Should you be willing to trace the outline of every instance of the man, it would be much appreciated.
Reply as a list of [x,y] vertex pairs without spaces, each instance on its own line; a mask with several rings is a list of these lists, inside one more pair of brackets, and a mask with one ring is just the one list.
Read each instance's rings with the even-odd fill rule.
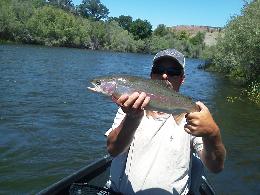
[[[136,92],[130,95],[123,95],[115,101],[120,107],[114,121],[111,129],[107,131],[107,146],[108,152],[114,157],[111,167],[110,179],[111,183],[111,187],[114,191],[126,194],[190,194],[191,179],[192,151],[196,152],[206,167],[211,171],[216,173],[221,171],[224,167],[225,149],[221,139],[220,131],[217,125],[214,121],[207,107],[201,102],[196,103],[200,110],[199,112],[185,113],[177,116],[153,111],[144,111],[144,107],[149,103],[149,97],[143,92],[140,93]],[[185,78],[184,72],[185,64],[185,58],[181,53],[174,49],[168,49],[159,52],[155,55],[151,72],[151,79],[157,79],[164,80],[167,84],[170,90],[178,91]]]

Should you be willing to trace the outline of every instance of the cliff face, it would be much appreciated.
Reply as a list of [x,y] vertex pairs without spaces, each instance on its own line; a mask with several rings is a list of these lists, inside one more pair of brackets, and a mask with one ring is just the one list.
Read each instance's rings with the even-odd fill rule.
[[198,31],[212,32],[210,33],[215,32],[219,32],[224,28],[220,27],[204,26],[188,25],[176,25],[178,26],[173,26],[172,29],[178,31],[188,31],[192,33],[192,34],[195,33],[200,32]]

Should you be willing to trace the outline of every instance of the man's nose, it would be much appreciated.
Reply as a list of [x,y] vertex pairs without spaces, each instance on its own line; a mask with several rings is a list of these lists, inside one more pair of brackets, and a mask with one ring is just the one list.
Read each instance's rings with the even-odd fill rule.
[[162,78],[163,80],[167,80],[168,78],[167,74],[165,72],[163,75],[162,73]]

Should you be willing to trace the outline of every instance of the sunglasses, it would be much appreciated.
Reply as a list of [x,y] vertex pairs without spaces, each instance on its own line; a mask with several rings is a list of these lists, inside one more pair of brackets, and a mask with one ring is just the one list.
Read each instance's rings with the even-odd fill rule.
[[161,66],[154,66],[152,69],[152,73],[154,74],[158,74],[162,75],[163,74],[167,74],[169,76],[179,76],[183,74],[183,69],[179,68],[172,68],[174,67],[165,68]]

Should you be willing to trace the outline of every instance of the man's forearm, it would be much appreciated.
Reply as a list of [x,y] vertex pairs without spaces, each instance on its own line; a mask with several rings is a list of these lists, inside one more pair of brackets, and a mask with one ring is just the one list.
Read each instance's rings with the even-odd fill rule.
[[203,137],[202,139],[203,139],[204,148],[202,154],[202,159],[204,163],[211,172],[217,173],[223,170],[224,166],[225,157],[226,155],[226,151],[221,139],[220,132],[219,134],[212,136]]
[[127,150],[129,147],[133,139],[134,134],[140,123],[142,116],[132,116],[126,115],[124,119],[119,126],[112,131],[108,136],[107,141],[107,149],[111,156],[116,156],[121,153]]

